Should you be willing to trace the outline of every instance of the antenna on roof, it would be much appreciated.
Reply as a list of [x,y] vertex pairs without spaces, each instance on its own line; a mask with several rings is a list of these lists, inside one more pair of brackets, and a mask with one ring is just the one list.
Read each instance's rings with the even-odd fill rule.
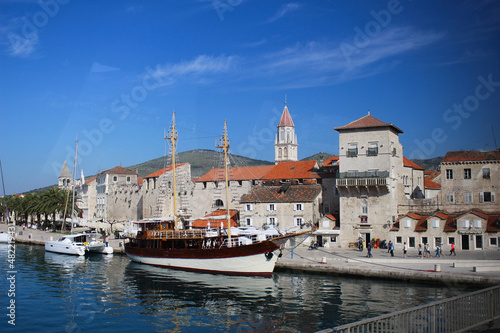
[[494,143],[495,145],[495,149],[496,149],[498,148],[495,136],[494,126],[492,124],[492,131]]
[[370,110],[368,108],[368,115],[370,115]]

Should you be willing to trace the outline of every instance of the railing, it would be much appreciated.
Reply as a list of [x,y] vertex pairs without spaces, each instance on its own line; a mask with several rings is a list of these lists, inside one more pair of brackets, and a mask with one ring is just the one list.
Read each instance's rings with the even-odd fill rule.
[[179,231],[167,230],[162,231],[160,230],[147,230],[147,239],[161,239],[170,238],[170,239],[174,238],[178,239],[185,238],[201,238],[213,236],[217,236],[219,231],[201,230],[177,230]]
[[336,176],[337,179],[342,179],[361,178],[388,178],[389,176],[389,172],[387,171],[366,171],[364,172],[352,171],[350,172],[345,172],[337,173]]
[[427,332],[436,333],[459,332],[465,332],[473,328],[493,321],[500,318],[500,286],[493,287],[420,306],[345,325],[339,326],[331,330],[325,330],[321,332],[350,333],[368,332],[372,333],[383,332]]
[[388,178],[344,178],[342,179],[336,179],[336,185],[339,186],[384,186],[388,185]]

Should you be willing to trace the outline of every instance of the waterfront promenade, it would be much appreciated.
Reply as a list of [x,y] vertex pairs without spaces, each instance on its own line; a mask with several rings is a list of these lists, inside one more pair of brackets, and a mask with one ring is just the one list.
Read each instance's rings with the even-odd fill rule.
[[[500,247],[494,249],[470,251],[457,251],[457,256],[448,256],[449,251],[439,258],[419,258],[416,250],[409,250],[409,258],[403,258],[402,250],[396,249],[394,258],[385,249],[372,249],[372,258],[366,258],[366,249],[362,252],[356,249],[322,248],[311,250],[305,247],[293,249],[293,259],[291,249],[283,249],[283,255],[277,262],[275,271],[295,271],[319,274],[354,276],[377,279],[401,280],[415,282],[453,284],[471,284],[487,286],[500,284]],[[60,238],[61,234],[17,227],[16,241],[19,242],[43,245],[47,240],[56,240]],[[118,254],[123,252],[123,239],[111,239],[110,244]],[[7,232],[6,224],[0,224],[0,231]]]

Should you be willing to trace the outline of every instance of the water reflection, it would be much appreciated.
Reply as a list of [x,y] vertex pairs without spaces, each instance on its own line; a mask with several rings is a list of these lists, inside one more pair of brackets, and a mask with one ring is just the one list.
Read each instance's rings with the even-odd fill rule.
[[[69,332],[82,332],[87,330],[132,332],[143,331],[187,331],[191,332],[250,331],[311,332],[410,307],[438,299],[454,296],[465,291],[465,288],[447,288],[388,281],[286,273],[275,273],[272,278],[229,276],[185,272],[133,263],[125,256],[118,255],[110,256],[97,255],[81,257],[45,252],[42,246],[17,245],[16,260],[18,291],[16,298],[19,319],[16,331],[40,331],[40,327],[51,327],[48,331]],[[6,271],[7,248],[0,247],[0,269]]]

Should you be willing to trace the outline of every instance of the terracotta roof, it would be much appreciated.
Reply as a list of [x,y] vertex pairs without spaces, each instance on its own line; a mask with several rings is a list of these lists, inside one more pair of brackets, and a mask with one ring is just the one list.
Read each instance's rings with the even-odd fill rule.
[[241,203],[292,203],[311,202],[315,200],[316,198],[322,191],[321,185],[290,185],[285,191],[283,186],[255,186],[250,194],[244,194],[240,200]]
[[427,179],[433,180],[442,173],[440,172],[442,171],[424,171],[424,177],[429,178]]
[[137,180],[137,184],[140,186],[144,185],[143,184],[143,177],[138,177]]
[[290,114],[288,110],[287,106],[285,106],[281,117],[279,122],[278,127],[282,127],[287,126],[294,127],[294,124]]
[[325,216],[330,219],[334,221],[338,220],[337,219],[334,215],[330,214],[326,214]]
[[68,168],[66,161],[65,160],[63,166],[59,175],[59,178],[63,177],[66,178],[71,178],[71,175]]
[[[196,228],[207,228],[209,222],[211,228],[220,228],[221,222],[223,223],[224,228],[227,228],[227,218],[223,218],[226,216],[226,209],[219,209],[212,212],[204,216],[204,218],[193,221],[191,225]],[[239,219],[239,211],[231,209],[229,211],[231,227],[239,227],[237,222]]]
[[365,116],[346,125],[339,127],[333,129],[339,131],[345,130],[365,128],[390,127],[400,134],[404,132],[393,124],[383,122],[369,114]]
[[491,215],[489,216],[487,221],[486,232],[500,232],[500,215],[496,214],[498,215]]
[[314,159],[309,161],[299,161],[281,162],[276,165],[266,174],[262,178],[262,180],[270,180],[293,179],[315,179],[320,178],[317,172],[312,171],[317,168],[317,163]]
[[441,185],[427,178],[424,178],[424,184],[425,188],[434,189],[440,189],[441,187]]
[[339,160],[339,156],[332,156],[328,158],[323,164],[325,166],[332,166],[337,164]]
[[[270,165],[266,166],[256,166],[246,167],[230,168],[228,174],[229,172],[229,180],[257,180],[261,179],[261,178],[275,167],[274,165]],[[197,182],[212,181],[223,181],[225,178],[225,170],[222,168],[217,168],[209,170],[209,172],[195,180]]]
[[[171,165],[167,167],[159,170],[148,175],[143,177],[144,178],[149,178],[158,177],[162,175],[166,172],[172,171],[172,165]],[[176,169],[184,165],[188,163],[183,163],[181,164],[176,164]]]
[[425,169],[421,167],[407,158],[405,157],[403,157],[403,165],[406,167],[410,167],[417,170],[423,170]]
[[452,151],[447,153],[441,162],[450,162],[473,161],[479,161],[496,160],[500,160],[500,149],[482,152],[480,151]]
[[124,168],[120,166],[117,166],[113,168],[102,172],[99,174],[130,174],[134,175],[136,174],[135,172],[128,169]]
[[86,185],[96,180],[97,178],[98,177],[93,177],[91,178],[86,180],[84,184]]

